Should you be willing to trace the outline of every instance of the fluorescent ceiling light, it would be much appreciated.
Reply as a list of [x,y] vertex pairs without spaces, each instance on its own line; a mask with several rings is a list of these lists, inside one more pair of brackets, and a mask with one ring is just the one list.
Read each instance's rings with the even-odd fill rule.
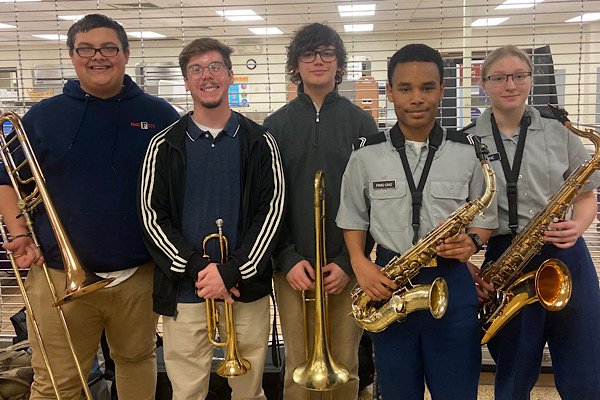
[[216,13],[222,16],[231,21],[235,21],[237,22],[241,21],[245,21],[264,20],[261,16],[256,14],[253,10],[228,10],[226,11],[216,11]]
[[269,27],[267,28],[249,28],[250,31],[257,35],[270,35],[283,34],[283,32],[279,29],[275,27]]
[[595,21],[600,19],[600,13],[586,13],[581,16],[575,17],[567,20],[564,22],[590,22]]
[[355,24],[353,25],[344,25],[344,28],[345,32],[358,32],[373,31],[373,24]]
[[496,7],[495,9],[511,9],[530,8],[539,3],[543,2],[543,0],[506,0],[504,3]]
[[77,21],[84,17],[86,15],[62,15],[64,16],[59,16],[59,20],[60,19],[64,20]]
[[32,36],[36,37],[49,40],[54,40],[54,41],[58,40],[65,41],[67,40],[67,36],[66,35],[50,34],[41,34],[39,35],[34,35]]
[[150,31],[145,31],[141,32],[137,31],[135,32],[127,32],[128,35],[138,38],[149,39],[160,38],[164,38],[167,36],[165,35]]
[[484,18],[475,20],[475,21],[470,25],[474,27],[485,26],[493,26],[498,25],[505,21],[509,19],[508,17],[504,18]]
[[375,14],[376,4],[365,4],[363,5],[352,5],[338,6],[339,15],[343,17],[366,16],[371,16]]
[[12,25],[1,23],[0,24],[0,29],[4,29],[15,28],[17,27]]

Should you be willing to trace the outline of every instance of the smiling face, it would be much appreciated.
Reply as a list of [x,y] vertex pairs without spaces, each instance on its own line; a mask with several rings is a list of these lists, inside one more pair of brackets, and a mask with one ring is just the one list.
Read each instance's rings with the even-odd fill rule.
[[399,126],[408,140],[425,141],[434,125],[438,110],[439,104],[443,97],[444,83],[440,83],[440,77],[437,65],[432,62],[411,61],[397,64],[392,76],[392,85],[387,84],[387,93],[389,101],[393,103]]
[[86,32],[80,32],[75,35],[74,46],[75,49],[85,47],[90,48],[119,47],[119,51],[115,57],[107,57],[103,56],[97,51],[93,57],[80,57],[75,50],[70,51],[70,58],[80,81],[81,87],[85,92],[100,98],[107,98],[112,97],[120,93],[122,89],[125,71],[125,67],[128,62],[130,51],[121,49],[122,45],[117,34],[113,29],[101,27],[92,29]]
[[187,65],[188,71],[191,66],[199,66],[204,68],[203,73],[199,76],[192,76],[189,72],[186,78],[184,78],[186,90],[189,90],[195,104],[210,109],[221,108],[225,108],[229,109],[229,104],[228,95],[229,87],[234,81],[234,72],[226,68],[221,69],[218,73],[211,72],[208,66],[213,63],[218,63],[225,65],[222,55],[217,50],[212,50],[192,57]]
[[[489,95],[492,105],[492,109],[496,112],[517,112],[523,114],[527,99],[529,95],[531,87],[531,78],[515,83],[513,78],[509,77],[506,81],[499,84],[489,81],[484,81],[482,85],[485,94]],[[529,67],[521,58],[514,56],[508,56],[499,59],[489,66],[486,72],[486,76],[505,74],[503,75],[515,74],[522,72],[531,72]]]

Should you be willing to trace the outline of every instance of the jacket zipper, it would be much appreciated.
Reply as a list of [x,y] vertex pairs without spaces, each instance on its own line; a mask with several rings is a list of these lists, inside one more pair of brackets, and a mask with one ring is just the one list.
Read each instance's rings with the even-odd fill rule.
[[318,111],[316,111],[316,128],[314,140],[314,145],[315,147],[319,145],[319,125],[320,119],[319,114],[320,116],[320,110]]

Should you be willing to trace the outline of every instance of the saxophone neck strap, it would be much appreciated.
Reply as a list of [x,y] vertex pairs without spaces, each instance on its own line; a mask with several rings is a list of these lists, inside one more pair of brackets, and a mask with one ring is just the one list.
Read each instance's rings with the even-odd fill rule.
[[396,149],[400,156],[407,181],[411,192],[412,204],[412,212],[413,244],[416,244],[418,240],[418,234],[420,223],[420,210],[422,205],[423,195],[423,191],[433,160],[434,156],[442,141],[443,135],[443,130],[436,121],[429,135],[428,153],[419,182],[418,186],[415,186],[414,180],[406,153],[406,141],[405,137],[397,123],[393,127],[390,132],[392,143]]
[[494,140],[498,151],[500,155],[500,159],[507,186],[508,211],[509,215],[509,227],[513,235],[516,235],[518,227],[518,215],[517,211],[518,191],[517,186],[527,133],[531,120],[529,114],[526,110],[520,121],[520,131],[512,167],[510,165],[498,126],[493,113],[491,115],[491,123]]

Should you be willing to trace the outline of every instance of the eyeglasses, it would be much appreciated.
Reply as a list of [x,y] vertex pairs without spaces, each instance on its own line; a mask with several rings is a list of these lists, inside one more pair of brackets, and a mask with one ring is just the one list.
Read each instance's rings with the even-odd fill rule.
[[198,78],[203,76],[205,69],[208,69],[212,75],[220,75],[229,69],[225,65],[219,62],[214,62],[205,67],[198,65],[194,65],[190,66],[187,70],[188,75],[194,78]]
[[106,47],[98,48],[84,47],[74,49],[80,57],[91,58],[95,56],[98,51],[102,56],[107,57],[112,57],[116,56],[119,52],[120,48],[118,47]]
[[319,51],[306,51],[299,55],[299,60],[304,63],[310,63],[314,61],[317,55],[319,55],[322,61],[328,63],[335,61],[337,57],[335,49],[327,49]]
[[503,74],[491,75],[485,78],[488,83],[493,86],[499,86],[503,85],[507,82],[509,77],[511,77],[515,85],[523,85],[529,83],[530,77],[531,79],[532,73],[530,72],[518,72],[520,73],[508,74]]

